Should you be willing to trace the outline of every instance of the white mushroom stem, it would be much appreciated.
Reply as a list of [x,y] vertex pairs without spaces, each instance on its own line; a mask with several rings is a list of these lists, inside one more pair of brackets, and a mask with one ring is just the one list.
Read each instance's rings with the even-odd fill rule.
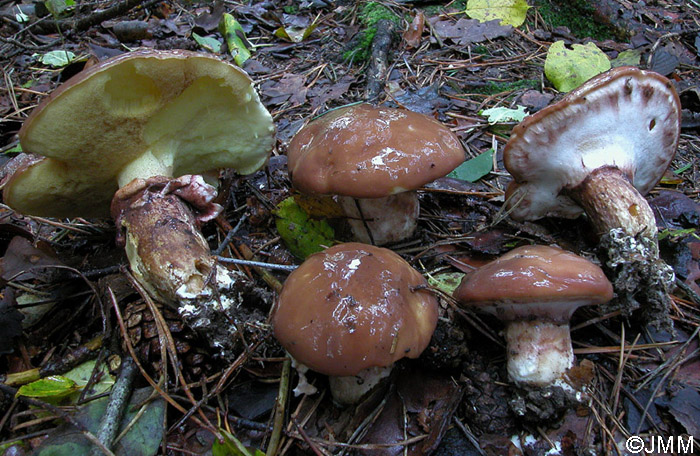
[[510,379],[517,384],[540,387],[548,385],[560,378],[565,371],[573,366],[574,358],[570,335],[569,323],[558,323],[540,320],[531,320],[529,321],[513,321],[508,323],[506,329],[507,353],[507,369]]
[[612,229],[619,228],[631,236],[641,235],[647,238],[655,239],[657,232],[655,217],[651,208],[646,200],[637,190],[622,171],[615,167],[604,167],[594,171],[578,186],[569,192],[570,196],[584,209],[599,236],[605,235]]
[[419,212],[419,201],[417,191],[407,191],[381,198],[356,198],[345,196],[339,197],[338,201],[348,219],[353,235],[357,241],[368,244],[383,245],[398,242],[410,237],[416,229]]
[[377,385],[385,378],[389,376],[394,364],[386,367],[374,367],[362,370],[358,374],[351,376],[329,376],[330,392],[335,402],[342,405],[351,405],[358,402]]

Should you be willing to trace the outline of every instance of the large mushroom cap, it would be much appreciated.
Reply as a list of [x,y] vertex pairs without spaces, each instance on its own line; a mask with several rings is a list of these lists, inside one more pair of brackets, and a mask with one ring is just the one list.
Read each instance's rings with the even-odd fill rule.
[[184,51],[148,51],[127,53],[102,62],[76,75],[56,90],[35,109],[19,131],[23,151],[48,158],[30,165],[9,179],[4,191],[4,201],[13,208],[27,214],[62,217],[77,216],[108,216],[111,200],[119,186],[119,175],[130,165],[139,168],[128,173],[150,178],[149,165],[155,174],[167,168],[171,178],[186,174],[198,174],[224,167],[231,167],[244,174],[257,170],[265,163],[273,144],[274,129],[271,116],[260,102],[248,76],[239,68],[207,55]]
[[273,320],[274,334],[281,344],[298,361],[318,372],[334,376],[349,376],[371,367],[386,367],[402,357],[416,358],[427,346],[437,323],[438,302],[429,291],[413,289],[426,283],[424,277],[399,256],[388,249],[357,243],[346,243],[334,246],[311,256],[286,279]]
[[672,159],[678,144],[680,129],[680,101],[670,81],[659,74],[630,67],[620,67],[593,78],[558,102],[527,118],[514,128],[510,139],[504,150],[504,164],[516,181],[509,189],[509,194],[517,193],[510,201],[513,218],[531,220],[550,215],[569,217],[578,216],[583,210],[561,191],[577,187],[594,170],[605,167],[615,167],[620,169],[641,194],[646,194],[659,181]]
[[610,301],[613,296],[613,288],[601,268],[584,258],[556,247],[544,246],[523,246],[509,252],[464,277],[460,285],[454,292],[455,299],[466,305],[477,307],[506,321],[540,318],[558,322],[567,322],[578,306],[600,304]]
[[377,198],[417,188],[447,174],[464,161],[465,155],[459,139],[445,126],[425,115],[405,110],[374,106],[367,104],[359,104],[330,111],[301,129],[291,141],[288,148],[289,168],[294,186],[301,191],[307,193],[344,195],[359,198]]

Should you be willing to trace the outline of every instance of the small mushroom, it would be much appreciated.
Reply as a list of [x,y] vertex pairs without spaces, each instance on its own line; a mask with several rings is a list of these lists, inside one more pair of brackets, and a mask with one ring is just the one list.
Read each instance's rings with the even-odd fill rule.
[[229,287],[235,278],[233,272],[216,266],[208,245],[199,230],[199,223],[215,218],[222,208],[212,202],[217,190],[204,179],[217,180],[219,168],[230,167],[243,174],[254,172],[266,163],[274,141],[274,129],[271,116],[260,102],[249,77],[239,68],[207,55],[178,50],[174,51],[138,51],[124,54],[92,66],[64,83],[37,107],[24,123],[19,133],[21,145],[26,154],[17,158],[18,167],[5,180],[3,201],[17,211],[29,215],[56,217],[109,217],[111,208],[119,232],[118,239],[125,244],[132,271],[149,293],[160,301],[180,306],[180,312],[195,312],[203,322],[214,317],[210,314],[205,316],[206,302],[218,299],[217,287]]
[[[585,211],[604,246],[611,244],[606,262],[614,268],[643,252],[644,261],[619,273],[614,287],[624,296],[623,290],[651,289],[647,300],[660,302],[649,306],[668,307],[668,289],[673,283],[673,273],[668,266],[658,260],[657,229],[654,215],[644,196],[656,185],[671,162],[678,145],[680,129],[680,102],[673,85],[660,74],[631,67],[620,67],[591,79],[558,102],[528,117],[513,129],[511,137],[504,150],[504,165],[514,178],[506,193],[506,207],[513,218],[520,220],[533,220],[548,216],[574,218]],[[630,283],[637,277],[642,277],[643,283]],[[630,310],[639,305],[629,302]]]
[[524,246],[515,249],[465,276],[459,286],[454,292],[454,298],[462,305],[476,308],[495,316],[506,324],[507,360],[507,369],[510,379],[517,384],[538,387],[547,386],[560,378],[565,371],[573,366],[574,358],[570,335],[569,320],[576,309],[582,306],[603,304],[613,298],[612,285],[599,267],[584,258],[556,247],[542,246]]
[[338,200],[348,218],[355,239],[361,242],[382,245],[399,241],[411,236],[415,230],[419,211],[419,201],[415,189],[447,174],[464,161],[465,155],[459,139],[445,126],[425,115],[405,110],[361,104],[333,110],[312,121],[295,135],[288,146],[289,171],[294,187],[302,193],[325,195],[339,195]]
[[383,377],[388,375],[394,362],[404,357],[417,358],[428,345],[437,324],[438,302],[431,292],[418,288],[427,284],[424,277],[393,251],[384,248],[358,243],[343,243],[309,256],[286,280],[279,297],[272,321],[275,337],[297,362],[317,372],[331,376],[330,386],[334,398],[338,403],[349,404],[356,402]]

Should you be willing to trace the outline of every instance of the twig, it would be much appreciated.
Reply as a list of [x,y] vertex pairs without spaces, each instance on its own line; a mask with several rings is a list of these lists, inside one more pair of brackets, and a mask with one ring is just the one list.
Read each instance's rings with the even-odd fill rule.
[[297,269],[298,265],[287,265],[268,263],[258,261],[241,259],[218,256],[216,257],[219,262],[226,263],[246,265],[268,269],[290,271]]
[[384,90],[384,86],[388,71],[388,59],[389,51],[394,40],[395,30],[395,24],[391,21],[386,19],[382,19],[377,22],[376,27],[377,31],[372,41],[370,63],[367,72],[367,81],[366,100],[371,102],[377,101]]
[[[133,382],[138,369],[132,358],[128,356],[123,358],[119,375],[111,391],[107,408],[102,418],[100,428],[97,433],[97,437],[104,445],[107,449],[111,447],[118,432],[124,412],[131,396]],[[100,453],[100,448],[94,448],[90,456],[98,456]]]
[[282,432],[284,425],[284,420],[286,412],[286,406],[289,389],[291,359],[287,358],[283,363],[279,386],[279,390],[275,406],[274,421],[273,429],[267,449],[266,454],[268,456],[276,456],[279,446]]
[[133,9],[137,7],[147,8],[162,1],[163,0],[123,0],[115,5],[105,9],[93,13],[79,19],[62,19],[51,21],[45,21],[34,23],[26,28],[40,34],[47,33],[53,33],[57,30],[62,31],[72,30],[76,32],[84,31],[107,20],[121,16]]

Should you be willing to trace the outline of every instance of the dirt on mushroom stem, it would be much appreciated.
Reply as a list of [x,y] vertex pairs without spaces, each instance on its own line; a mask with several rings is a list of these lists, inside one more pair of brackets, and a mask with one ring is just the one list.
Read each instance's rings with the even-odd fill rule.
[[614,167],[605,167],[595,171],[569,194],[584,210],[600,238],[599,249],[618,296],[608,307],[609,311],[622,310],[624,314],[631,315],[634,310],[641,309],[641,320],[670,330],[673,326],[670,317],[671,300],[670,294],[674,287],[675,275],[671,267],[659,258],[656,221],[652,209],[646,200],[634,187],[622,171]]
[[[236,331],[236,312],[242,300],[236,284],[244,278],[242,274],[217,264],[205,239],[199,229],[198,217],[186,198],[168,189],[168,185],[175,181],[164,177],[158,177],[128,185],[117,192],[112,204],[112,212],[120,232],[117,238],[124,243],[131,269],[136,279],[155,300],[173,306],[188,324],[198,332],[206,334],[211,346],[216,348],[225,359],[232,355]],[[211,216],[216,210],[205,205],[203,209]],[[189,200],[196,198],[197,190],[190,190]],[[205,200],[200,196],[200,204]]]

